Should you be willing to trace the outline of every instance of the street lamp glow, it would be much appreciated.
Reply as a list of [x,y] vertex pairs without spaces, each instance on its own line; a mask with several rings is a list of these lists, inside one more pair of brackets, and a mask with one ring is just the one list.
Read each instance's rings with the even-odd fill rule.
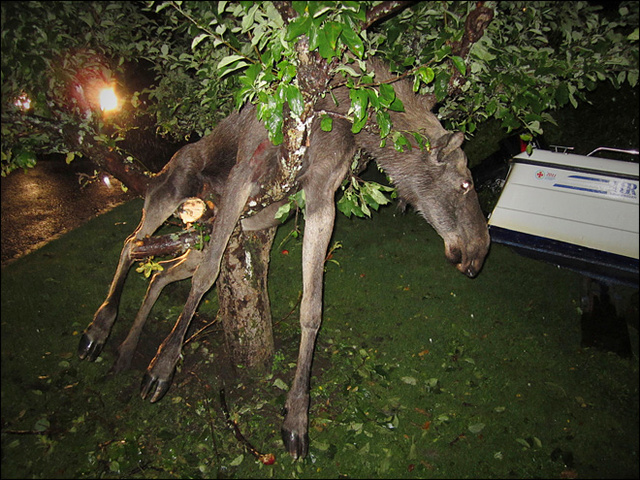
[[15,106],[24,111],[29,110],[29,109],[31,105],[31,101],[27,95],[25,94],[27,93],[22,93],[14,102]]
[[102,111],[108,111],[116,109],[118,106],[118,101],[117,97],[113,88],[106,88],[101,90],[99,98],[100,98],[100,106]]

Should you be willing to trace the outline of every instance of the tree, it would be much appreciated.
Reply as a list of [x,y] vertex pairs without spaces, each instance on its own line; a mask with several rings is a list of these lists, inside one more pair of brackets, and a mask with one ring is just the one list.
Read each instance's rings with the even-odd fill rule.
[[[375,55],[385,58],[396,75],[414,79],[414,89],[423,94],[448,128],[473,135],[479,123],[497,118],[506,131],[524,130],[526,135],[542,133],[542,123],[553,121],[552,111],[566,104],[577,105],[600,81],[638,86],[638,3],[622,1],[613,12],[587,2],[193,2],[168,1],[139,3],[102,2],[2,3],[2,173],[34,164],[37,152],[63,152],[69,161],[79,154],[91,157],[97,165],[142,192],[146,184],[131,154],[120,146],[138,116],[151,115],[158,132],[175,140],[205,135],[230,109],[254,102],[274,144],[279,145],[287,166],[268,200],[286,199],[300,163],[299,148],[304,143],[314,103],[322,95],[330,95],[329,80],[339,73],[350,90],[353,133],[366,127],[379,129],[381,142],[392,142],[398,150],[409,148],[413,140],[426,147],[429,141],[416,132],[395,131],[386,110],[401,108],[390,84],[380,84],[366,71],[366,58]],[[338,208],[347,215],[365,216],[387,200],[381,187],[362,183],[353,175],[344,184]],[[90,97],[90,82],[107,82],[118,79],[124,110],[107,116]],[[127,73],[137,68],[152,71],[153,81],[139,89],[127,92]],[[265,272],[269,257],[264,253],[258,258],[260,272]],[[328,114],[322,117],[323,128],[330,129],[332,120]],[[240,288],[223,289],[232,295]]]

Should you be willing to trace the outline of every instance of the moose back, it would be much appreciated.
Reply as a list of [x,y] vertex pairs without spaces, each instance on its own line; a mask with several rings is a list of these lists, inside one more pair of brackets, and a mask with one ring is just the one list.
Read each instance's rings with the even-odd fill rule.
[[[335,212],[334,194],[347,174],[355,154],[359,150],[376,161],[392,180],[402,200],[415,208],[443,239],[446,258],[463,274],[473,277],[480,271],[490,243],[486,222],[479,206],[463,149],[463,134],[446,131],[431,110],[432,106],[426,98],[414,94],[408,81],[394,82],[395,95],[404,103],[404,111],[390,113],[394,129],[419,132],[429,139],[430,148],[422,149],[415,145],[407,152],[398,152],[391,146],[381,146],[379,135],[366,129],[354,135],[347,117],[349,105],[348,90],[343,86],[333,90],[335,101],[328,95],[317,103],[316,110],[334,116],[333,129],[329,132],[321,131],[318,113],[312,124],[308,147],[294,188],[304,189],[306,199],[305,230],[303,240],[303,293],[300,309],[301,334],[296,372],[285,403],[285,415],[281,431],[285,448],[294,457],[304,457],[309,449],[308,423],[310,376],[314,347],[322,316],[323,266],[334,224]],[[279,168],[279,148],[272,145],[263,126],[256,118],[255,108],[249,104],[221,122],[210,135],[178,151],[162,171],[154,178],[146,196],[140,223],[125,243],[106,299],[83,334],[78,348],[79,358],[93,360],[99,356],[114,324],[125,279],[134,260],[132,254],[136,244],[156,231],[186,199],[212,192],[220,199],[209,242],[202,250],[189,250],[180,257],[164,262],[164,270],[154,275],[130,332],[119,348],[114,370],[128,368],[147,316],[163,287],[171,282],[191,277],[191,291],[172,331],[159,347],[142,380],[141,395],[152,402],[160,400],[170,387],[187,329],[201,299],[218,278],[222,256],[238,221],[246,231],[269,228],[277,224],[274,215],[281,202],[270,205],[251,216],[245,216],[248,205],[263,197]],[[392,80],[389,70],[376,60],[369,64],[379,82]]]

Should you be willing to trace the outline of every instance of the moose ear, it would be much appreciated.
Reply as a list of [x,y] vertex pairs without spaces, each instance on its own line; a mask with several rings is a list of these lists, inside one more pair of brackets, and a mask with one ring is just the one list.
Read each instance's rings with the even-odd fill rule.
[[451,135],[450,136],[445,151],[450,152],[457,148],[461,147],[461,146],[464,141],[464,134],[461,132],[456,132]]
[[439,138],[434,145],[431,150],[432,155],[434,154],[438,162],[442,162],[448,154],[461,146],[464,140],[464,134],[460,132],[446,134]]

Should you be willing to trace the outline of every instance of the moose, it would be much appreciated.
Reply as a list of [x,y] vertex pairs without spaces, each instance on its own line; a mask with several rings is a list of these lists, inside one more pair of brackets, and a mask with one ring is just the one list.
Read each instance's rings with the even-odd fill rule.
[[[433,101],[414,93],[407,79],[394,82],[395,95],[404,103],[404,111],[389,113],[395,129],[421,132],[429,141],[429,148],[420,148],[416,143],[409,151],[401,152],[388,145],[381,145],[379,134],[366,128],[354,135],[348,116],[349,92],[345,86],[333,89],[333,97],[319,98],[315,112],[328,112],[334,115],[332,131],[322,131],[318,114],[311,125],[308,146],[297,179],[296,189],[304,189],[306,200],[305,225],[303,240],[303,292],[300,307],[301,338],[295,375],[286,399],[281,433],[285,449],[295,458],[306,456],[308,449],[308,415],[310,400],[310,375],[316,337],[321,323],[324,262],[335,220],[334,194],[347,174],[358,149],[376,161],[393,182],[402,201],[412,206],[443,238],[446,259],[467,277],[475,277],[480,271],[490,245],[487,223],[481,211],[462,145],[463,133],[447,131],[432,112]],[[135,350],[146,318],[164,286],[174,281],[191,278],[191,289],[182,312],[145,372],[141,386],[141,398],[154,402],[160,400],[170,387],[187,329],[202,297],[215,283],[226,246],[239,221],[244,231],[257,231],[279,224],[274,214],[286,200],[276,202],[251,215],[248,208],[261,195],[279,167],[279,149],[269,141],[265,127],[257,119],[254,105],[246,105],[219,123],[211,134],[179,150],[153,180],[147,192],[139,225],[126,240],[106,299],[81,337],[77,353],[81,359],[94,360],[99,356],[114,324],[125,279],[132,264],[135,245],[154,233],[186,199],[200,195],[206,190],[215,192],[219,200],[209,241],[202,250],[191,249],[179,257],[164,262],[164,270],[154,275],[130,332],[119,348],[114,370],[127,369]],[[370,60],[368,65],[379,83],[395,79],[381,61]]]

